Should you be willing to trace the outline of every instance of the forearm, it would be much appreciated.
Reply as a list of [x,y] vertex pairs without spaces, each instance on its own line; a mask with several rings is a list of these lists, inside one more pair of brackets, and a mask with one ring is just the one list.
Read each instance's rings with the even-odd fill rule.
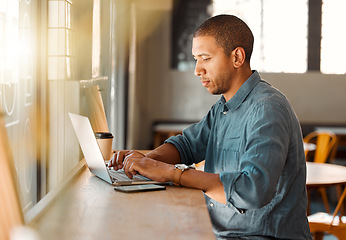
[[199,189],[203,191],[206,195],[215,200],[224,204],[226,203],[226,199],[223,185],[219,178],[219,174],[209,173],[204,172],[193,169],[189,169],[189,170],[183,172],[180,182],[182,186]]
[[[225,204],[226,203],[226,199],[224,191],[223,185],[219,178],[219,174],[208,173],[192,169],[183,172],[180,182],[182,186],[199,189],[203,191],[206,195],[215,200]],[[172,164],[177,164],[181,162],[179,152],[173,144],[167,143],[155,149],[147,154],[146,153],[146,157],[150,158],[167,163]],[[173,181],[173,176],[171,180]]]
[[169,143],[165,143],[152,151],[146,154],[146,157],[157,160],[163,162],[171,164],[177,164],[181,162],[180,160],[180,156],[179,152],[174,145]]

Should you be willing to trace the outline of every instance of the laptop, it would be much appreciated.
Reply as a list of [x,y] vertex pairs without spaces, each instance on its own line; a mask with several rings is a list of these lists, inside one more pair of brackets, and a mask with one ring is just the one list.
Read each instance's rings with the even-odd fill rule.
[[132,179],[128,178],[122,169],[117,171],[108,168],[106,163],[103,158],[101,151],[99,147],[89,120],[87,117],[83,116],[77,114],[69,113],[70,118],[84,156],[88,167],[91,172],[92,173],[101,179],[115,186],[139,185],[148,184],[163,184],[160,182],[154,181],[150,179],[140,175],[134,175]]

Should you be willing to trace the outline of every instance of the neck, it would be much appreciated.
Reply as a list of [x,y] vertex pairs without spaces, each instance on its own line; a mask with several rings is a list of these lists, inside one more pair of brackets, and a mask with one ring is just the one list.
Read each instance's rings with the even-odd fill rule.
[[227,93],[222,94],[225,98],[226,102],[230,100],[236,93],[239,89],[244,83],[252,74],[252,71],[250,67],[245,67],[247,68],[243,68],[237,69],[237,70],[232,78],[230,89]]

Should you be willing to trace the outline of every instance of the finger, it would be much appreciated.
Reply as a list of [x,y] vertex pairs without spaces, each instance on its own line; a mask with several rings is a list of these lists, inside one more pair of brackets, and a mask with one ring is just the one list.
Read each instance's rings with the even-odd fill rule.
[[133,151],[129,152],[124,155],[124,159],[122,165],[124,171],[128,171],[130,165],[128,165],[130,160],[134,161],[133,160],[136,158],[134,157],[133,156],[133,152],[131,152]]
[[125,157],[125,160],[124,160],[122,165],[124,166],[122,167],[125,172],[125,168],[126,169],[128,162],[128,158]]
[[141,153],[137,151],[133,150],[134,151],[129,151],[126,155],[126,156],[130,156],[134,158],[141,158],[145,156]]
[[116,152],[114,152],[111,158],[108,163],[108,167],[112,167],[114,163],[114,159],[116,158]]
[[136,170],[137,165],[133,162],[132,162],[129,167],[128,172],[133,176],[138,174],[138,172]]
[[119,151],[116,156],[115,160],[115,164],[113,160],[113,166],[115,170],[119,170],[119,169],[123,168],[123,164],[124,158],[126,154],[129,151]]
[[133,178],[133,174],[130,171],[130,167],[133,163],[134,162],[129,163],[130,161],[128,157],[126,157],[123,163],[123,168],[124,172],[128,177],[132,179]]

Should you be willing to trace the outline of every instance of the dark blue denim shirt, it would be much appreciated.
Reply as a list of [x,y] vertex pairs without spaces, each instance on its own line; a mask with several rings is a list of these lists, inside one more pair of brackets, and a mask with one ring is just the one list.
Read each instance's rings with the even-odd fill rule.
[[312,239],[306,215],[307,206],[306,183],[306,165],[300,124],[289,102],[285,96],[269,84],[261,79],[257,71],[253,71],[253,73],[230,100],[226,102],[223,96],[212,107],[206,116],[199,122],[184,130],[183,134],[169,138],[166,142],[174,144],[181,156],[181,162],[187,164],[198,163],[205,159],[205,172],[218,173],[223,184],[226,197],[227,204],[222,204],[205,196],[215,235],[219,239],[250,237],[249,239],[300,239]]

